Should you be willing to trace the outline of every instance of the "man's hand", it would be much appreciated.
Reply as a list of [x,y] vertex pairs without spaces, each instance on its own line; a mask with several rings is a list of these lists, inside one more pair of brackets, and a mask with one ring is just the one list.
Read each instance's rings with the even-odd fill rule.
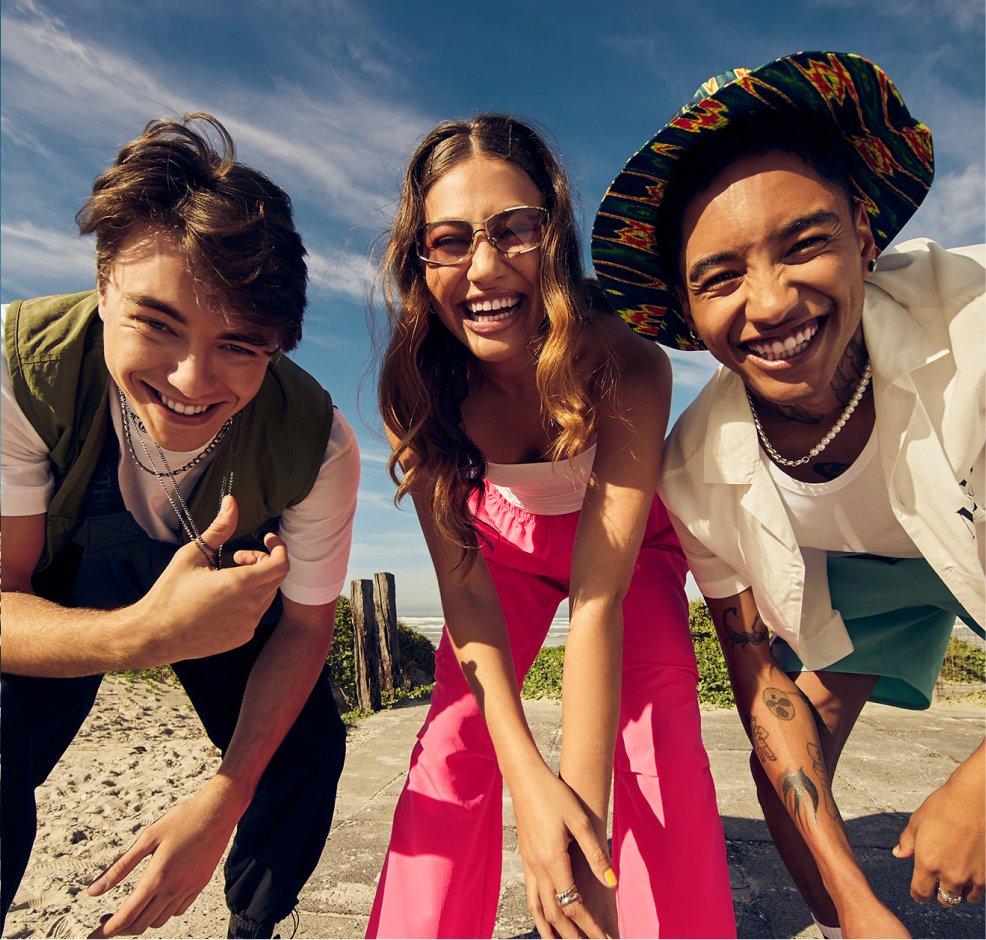
[[[981,747],[960,766],[943,786],[931,793],[911,816],[892,853],[898,858],[914,858],[914,869],[911,884],[911,895],[918,903],[925,903],[937,895],[937,885],[947,894],[977,904],[983,901],[986,876],[986,840],[984,818],[986,787],[984,783],[984,753]],[[938,897],[939,904],[946,907],[956,906]]]
[[[31,578],[44,544],[45,515],[3,518],[5,540],[3,572],[4,672],[19,675],[69,678],[125,669],[138,670],[227,651],[248,642],[289,570],[286,545],[271,533],[264,539],[266,550],[235,552],[236,567],[213,571],[210,557],[195,544],[182,545],[144,597],[129,606],[108,610],[66,607],[34,595]],[[226,496],[216,518],[204,533],[204,540],[214,549],[235,535],[237,521],[237,506],[232,496]]]
[[210,880],[246,804],[239,798],[230,797],[230,784],[218,776],[210,781],[202,791],[181,803],[146,829],[128,850],[89,887],[89,895],[98,896],[119,884],[143,858],[150,856],[151,860],[132,893],[113,916],[103,922],[90,936],[96,938],[140,934],[149,927],[161,927],[170,917],[183,914]]
[[[192,542],[181,548],[147,594],[133,608],[144,633],[141,656],[147,667],[183,660],[202,658],[240,646],[251,639],[261,617],[274,598],[289,569],[286,546],[275,534],[264,537],[268,553],[257,551],[238,551],[233,558],[238,567],[215,571],[199,547]],[[226,496],[214,521],[203,534],[204,542],[215,548],[234,535],[238,518],[235,498]]]

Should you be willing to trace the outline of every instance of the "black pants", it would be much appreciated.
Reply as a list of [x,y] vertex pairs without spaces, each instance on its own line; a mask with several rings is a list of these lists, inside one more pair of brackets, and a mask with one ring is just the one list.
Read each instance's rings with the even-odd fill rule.
[[[227,902],[231,910],[254,921],[276,921],[287,915],[296,902],[298,893],[317,864],[330,826],[345,749],[345,732],[333,699],[328,675],[324,671],[304,708],[263,775],[255,795],[240,822],[225,867]],[[30,856],[36,829],[35,787],[42,784],[76,734],[91,707],[102,677],[59,679],[5,676],[0,679],[2,761],[3,771],[0,783],[2,913],[5,918]],[[224,752],[232,734],[252,659],[246,646],[229,654],[175,664],[175,669],[213,743]]]
[[[345,753],[345,732],[332,693],[329,672],[324,668],[303,709],[270,762],[237,829],[225,867],[226,899],[232,912],[255,922],[272,922],[287,916],[317,863],[328,834]],[[0,862],[0,928],[26,869],[36,832],[35,788],[43,783],[77,733],[92,707],[102,676],[65,679],[3,675],[0,679],[0,830],[3,834]],[[58,573],[57,580],[72,587],[63,600],[74,605],[108,609],[130,604],[144,595],[175,552],[175,547],[151,540],[123,508],[116,483],[114,439],[103,465],[113,473],[89,485],[90,510],[79,537],[76,557]],[[172,664],[213,744],[224,753],[235,728],[247,679],[281,612],[279,599],[264,617],[253,640],[238,649],[210,657]]]

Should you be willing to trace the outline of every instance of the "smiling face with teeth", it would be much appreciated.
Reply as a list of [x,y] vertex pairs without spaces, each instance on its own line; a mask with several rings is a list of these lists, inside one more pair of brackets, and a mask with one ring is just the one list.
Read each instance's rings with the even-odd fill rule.
[[261,386],[275,341],[274,332],[263,336],[254,327],[241,329],[218,313],[205,297],[175,243],[160,229],[150,228],[134,233],[118,253],[105,280],[99,285],[99,312],[104,324],[104,357],[111,376],[124,393],[154,440],[167,450],[190,451],[202,447],[213,438],[224,422],[250,402]]
[[765,154],[741,158],[726,168],[687,205],[682,222],[682,304],[694,328],[716,359],[741,376],[753,395],[781,406],[798,406],[820,416],[843,406],[834,376],[841,373],[852,339],[862,345],[861,319],[866,265],[877,254],[864,208],[853,207],[841,186],[825,179],[799,157],[773,150]]
[[[435,311],[445,326],[482,363],[529,362],[532,342],[545,317],[540,294],[540,249],[506,258],[481,235],[475,238],[473,254],[457,266],[424,268]],[[454,166],[433,185],[424,199],[425,223],[448,219],[483,220],[504,209],[523,205],[544,207],[543,196],[528,175],[513,163],[482,156],[475,156]]]

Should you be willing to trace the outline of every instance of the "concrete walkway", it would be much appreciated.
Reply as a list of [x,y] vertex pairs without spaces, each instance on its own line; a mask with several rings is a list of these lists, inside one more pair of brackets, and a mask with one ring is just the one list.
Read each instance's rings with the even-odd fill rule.
[[[982,741],[984,709],[940,706],[919,714],[870,704],[864,711],[840,765],[834,789],[862,865],[881,898],[903,919],[915,937],[984,937],[983,907],[945,911],[937,905],[917,906],[909,897],[910,864],[895,860],[889,853],[910,812]],[[389,835],[394,805],[401,789],[414,737],[424,718],[428,705],[416,705],[383,712],[361,723],[354,734],[340,788],[333,829],[319,865],[300,901],[300,937],[355,937],[363,934]],[[703,724],[724,823],[740,937],[805,937],[818,935],[771,842],[756,800],[748,766],[749,747],[734,711],[704,711]],[[509,796],[504,798],[504,874],[496,936],[505,937],[529,935],[533,927],[525,908],[523,878]],[[557,766],[560,745],[560,707],[552,702],[525,703],[533,733],[550,764]]]

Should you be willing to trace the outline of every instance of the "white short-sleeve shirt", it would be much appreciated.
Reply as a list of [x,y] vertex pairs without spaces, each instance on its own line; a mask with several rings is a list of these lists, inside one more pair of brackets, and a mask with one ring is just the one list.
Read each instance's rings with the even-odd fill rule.
[[[316,606],[336,600],[344,584],[350,551],[360,469],[359,451],[355,433],[339,409],[335,409],[331,433],[317,478],[309,494],[300,503],[286,508],[280,519],[278,533],[287,546],[291,570],[282,585],[283,596],[297,603]],[[0,379],[2,457],[0,483],[0,509],[4,516],[36,515],[46,512],[55,486],[46,446],[15,401],[4,349]],[[124,504],[141,526],[152,538],[177,544],[179,524],[158,478],[141,470],[134,463],[123,440],[119,401],[110,395],[110,417],[120,445],[119,480]],[[179,490],[186,497],[210,461],[206,460],[179,477]],[[179,468],[199,453],[164,451],[170,465]],[[0,310],[0,333],[6,313],[6,304]]]

